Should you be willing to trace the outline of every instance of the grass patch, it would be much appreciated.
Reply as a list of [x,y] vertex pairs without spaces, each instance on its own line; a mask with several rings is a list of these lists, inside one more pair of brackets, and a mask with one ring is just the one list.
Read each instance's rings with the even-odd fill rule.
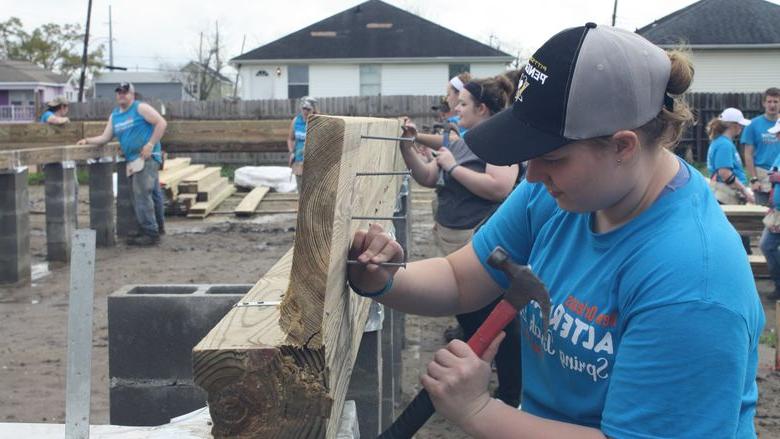
[[45,177],[43,172],[31,172],[29,173],[28,174],[28,185],[41,185],[44,183]]
[[235,180],[234,179],[235,170],[244,165],[238,166],[240,165],[230,164],[224,164],[222,165],[214,165],[217,166],[221,166],[221,176],[223,177],[227,177],[231,182]]
[[760,336],[760,344],[768,345],[773,348],[777,348],[777,333],[773,330],[765,332]]

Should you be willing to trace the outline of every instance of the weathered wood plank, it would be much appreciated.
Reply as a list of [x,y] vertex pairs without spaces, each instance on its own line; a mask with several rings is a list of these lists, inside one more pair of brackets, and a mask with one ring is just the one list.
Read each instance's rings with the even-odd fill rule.
[[[355,177],[356,172],[402,170],[404,165],[396,143],[380,141],[367,146],[360,135],[392,136],[399,133],[399,122],[395,120],[317,116],[310,121],[305,159],[307,166],[300,199],[290,280],[280,309],[272,313],[265,307],[248,307],[240,311],[244,319],[263,317],[263,330],[247,329],[234,310],[225,317],[232,323],[219,325],[211,333],[193,350],[195,381],[207,390],[214,423],[214,437],[333,438],[371,302],[349,292],[345,279],[347,250],[352,235],[358,227],[366,227],[367,221],[350,220],[353,215],[392,216],[401,179],[397,176]],[[233,330],[230,324],[243,326]],[[389,227],[389,222],[375,221]]]
[[755,254],[751,255],[747,255],[755,278],[768,278],[769,274],[768,265],[764,256],[762,255]]
[[234,214],[237,216],[248,216],[254,213],[258,205],[268,192],[270,188],[265,186],[261,186],[255,188],[245,196],[238,206],[234,210]]
[[187,157],[182,157],[178,158],[165,159],[164,166],[161,172],[170,172],[176,170],[185,168],[191,164],[191,158]]
[[114,142],[103,145],[72,145],[50,146],[17,150],[0,151],[0,169],[5,169],[22,166],[39,164],[54,163],[71,160],[79,161],[96,158],[107,157],[115,157],[118,153],[118,144]]
[[166,197],[172,200],[176,198],[178,194],[178,183],[184,178],[205,168],[205,165],[199,164],[201,165],[191,165],[185,168],[169,172],[165,171],[159,173],[159,182],[165,193]]
[[179,193],[196,193],[208,186],[213,182],[219,180],[221,171],[221,167],[208,167],[193,174],[188,175],[179,182],[178,187]]
[[214,210],[226,199],[232,195],[237,189],[231,184],[226,184],[211,200],[204,202],[197,202],[191,206],[188,212],[188,217],[197,218],[204,218],[210,214]]
[[196,198],[197,202],[206,202],[213,199],[216,195],[223,191],[225,186],[229,185],[228,177],[220,177],[213,181],[202,186],[202,188],[200,184],[198,190],[196,194]]
[[83,137],[83,123],[75,122],[58,126],[40,123],[6,124],[0,124],[0,144],[4,144],[9,145],[15,143],[22,143],[26,144],[37,143],[50,143],[55,142],[59,144],[74,144]]

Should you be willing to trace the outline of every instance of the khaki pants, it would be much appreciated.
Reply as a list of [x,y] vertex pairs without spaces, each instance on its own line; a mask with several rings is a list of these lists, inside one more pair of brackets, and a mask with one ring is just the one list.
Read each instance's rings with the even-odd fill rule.
[[769,180],[769,171],[766,169],[760,167],[756,167],[756,178],[758,178],[759,186],[760,186],[759,191],[767,193],[771,191],[771,184]]
[[303,162],[293,162],[291,166],[292,173],[295,177],[297,185],[297,192],[301,192],[302,175],[303,169]]
[[744,201],[738,196],[738,191],[730,187],[724,183],[711,180],[709,182],[710,188],[713,192],[718,202],[722,204],[727,204],[731,205],[736,204],[744,204]]
[[438,256],[446,256],[465,246],[471,239],[475,229],[451,229],[435,222],[433,227],[435,244],[438,252]]

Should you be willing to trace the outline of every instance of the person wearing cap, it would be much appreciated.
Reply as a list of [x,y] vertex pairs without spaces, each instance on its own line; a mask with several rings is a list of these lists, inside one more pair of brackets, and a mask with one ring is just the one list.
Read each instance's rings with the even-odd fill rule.
[[749,126],[751,121],[744,118],[743,113],[735,108],[726,108],[718,117],[711,120],[706,128],[711,142],[709,146],[707,157],[707,166],[710,177],[710,185],[718,201],[722,204],[734,204],[755,203],[754,193],[748,185],[748,181],[744,171],[741,158],[733,141],[742,131],[742,127]]
[[296,115],[291,124],[287,141],[288,150],[290,154],[288,162],[296,179],[298,190],[300,191],[302,179],[305,143],[308,117],[317,113],[316,106],[317,102],[313,97],[305,96],[300,99],[300,107],[301,111]]
[[158,244],[161,230],[155,202],[155,191],[159,189],[159,171],[162,165],[162,152],[160,142],[168,123],[151,105],[137,101],[133,84],[124,81],[115,88],[117,106],[112,112],[102,134],[98,136],[81,139],[77,144],[104,144],[116,137],[126,161],[132,188],[131,197],[140,232],[139,236],[131,236],[128,240],[128,244],[146,246]]
[[553,306],[549,316],[533,301],[521,309],[523,395],[520,411],[488,397],[490,362],[502,337],[497,337],[480,359],[464,342],[454,340],[436,354],[420,379],[438,412],[473,437],[508,438],[563,437],[568,438],[755,437],[754,420],[758,389],[756,382],[759,339],[766,320],[741,240],[722,212],[707,183],[694,168],[670,152],[694,117],[681,97],[693,80],[693,67],[682,52],[666,52],[634,32],[590,23],[557,33],[533,54],[526,66],[513,106],[467,132],[468,147],[488,163],[499,165],[529,161],[525,179],[465,247],[446,257],[413,262],[403,269],[379,263],[403,261],[403,249],[378,224],[355,233],[348,257],[361,263],[348,266],[348,280],[355,292],[405,312],[439,316],[474,310],[493,300],[510,283],[506,275],[486,263],[494,248],[501,245],[516,263],[528,265],[545,284]]
[[70,118],[66,117],[69,109],[69,104],[67,100],[64,96],[59,96],[46,103],[47,107],[46,111],[44,111],[39,119],[39,122],[54,125],[63,125],[70,122]]
[[743,131],[740,141],[744,146],[745,161],[746,169],[751,174],[750,182],[752,190],[756,193],[757,203],[764,205],[768,204],[771,186],[768,177],[769,170],[776,159],[780,154],[780,140],[766,131],[776,123],[780,114],[780,88],[771,87],[764,92],[762,103],[765,112],[751,120],[751,125]]

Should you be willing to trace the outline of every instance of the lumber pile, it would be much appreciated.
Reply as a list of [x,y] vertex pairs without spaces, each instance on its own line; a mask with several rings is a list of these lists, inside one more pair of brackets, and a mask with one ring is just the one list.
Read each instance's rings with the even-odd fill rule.
[[167,159],[163,169],[159,175],[160,184],[165,196],[166,210],[168,214],[178,214],[198,218],[202,218],[208,215],[213,211],[226,199],[235,192],[235,188],[226,177],[221,177],[221,167],[207,167],[203,165],[191,165],[191,158],[182,158]]
[[768,210],[767,206],[753,205],[722,205],[721,207],[724,213],[735,229],[741,232],[754,233],[759,233],[763,230],[764,226],[762,221]]
[[[347,251],[354,230],[367,227],[369,220],[353,220],[352,216],[392,216],[401,182],[400,176],[357,177],[356,172],[399,171],[404,167],[399,150],[393,141],[380,141],[362,148],[361,135],[395,136],[400,128],[398,120],[317,116],[310,120],[306,149],[307,177],[303,182],[291,263],[287,254],[242,300],[251,304],[232,309],[193,350],[193,373],[195,382],[207,391],[215,437],[335,438],[346,391],[368,314],[370,301],[351,293],[346,283]],[[388,228],[390,221],[372,220]]]

